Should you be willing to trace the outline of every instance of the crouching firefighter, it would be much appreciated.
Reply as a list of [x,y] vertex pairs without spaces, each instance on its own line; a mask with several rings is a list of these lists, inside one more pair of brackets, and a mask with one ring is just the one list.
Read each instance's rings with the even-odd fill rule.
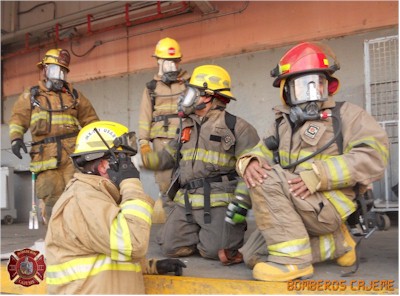
[[37,174],[36,187],[36,195],[39,199],[43,218],[48,221],[51,215],[52,208],[64,189],[66,184],[72,177],[75,169],[69,157],[74,150],[76,138],[80,128],[88,124],[99,120],[97,115],[90,101],[81,93],[73,88],[72,84],[67,82],[67,76],[69,71],[70,55],[68,51],[63,49],[52,49],[47,51],[42,61],[37,64],[38,68],[42,70],[44,78],[38,85],[26,90],[20,95],[13,108],[9,126],[9,133],[11,142],[12,152],[22,160],[21,149],[27,154],[27,148],[24,142],[24,135],[30,128],[32,139],[30,171]]
[[179,132],[162,151],[142,155],[143,167],[153,170],[161,170],[170,169],[176,167],[179,174],[175,175],[177,182],[173,182],[168,192],[170,197],[174,202],[173,208],[159,234],[158,241],[164,254],[170,257],[190,256],[198,251],[202,257],[219,260],[218,252],[220,251],[223,265],[242,262],[242,257],[238,250],[243,244],[244,234],[247,226],[246,221],[234,225],[225,223],[224,219],[228,204],[237,199],[249,199],[248,191],[244,183],[238,176],[235,170],[235,165],[237,158],[257,145],[259,138],[254,127],[244,120],[229,113],[225,109],[227,104],[232,100],[236,100],[231,92],[231,80],[227,70],[215,65],[203,65],[195,69],[186,89],[179,100],[179,114],[183,118]]
[[253,270],[254,279],[265,281],[287,281],[299,278],[311,277],[314,271],[313,263],[333,260],[340,266],[351,266],[357,262],[356,244],[346,225],[346,220],[356,209],[356,196],[366,190],[368,185],[382,177],[388,160],[388,139],[385,132],[371,115],[358,106],[347,102],[335,102],[333,96],[339,88],[339,80],[332,75],[339,67],[334,54],[325,46],[306,42],[295,46],[283,55],[278,65],[270,74],[275,78],[273,86],[279,88],[283,105],[274,107],[275,123],[269,130],[264,140],[253,150],[240,158],[237,163],[237,170],[249,187],[257,228],[240,251],[243,253],[245,263]]
[[151,218],[154,202],[143,190],[138,171],[132,163],[131,158],[137,151],[135,134],[119,123],[104,121],[99,121],[88,125],[79,132],[75,150],[71,157],[79,171],[68,184],[53,210],[45,241],[46,253],[46,280],[49,294],[145,294],[143,274],[164,274],[172,272],[176,275],[181,275],[185,264],[178,259],[150,260],[146,259],[150,236]]

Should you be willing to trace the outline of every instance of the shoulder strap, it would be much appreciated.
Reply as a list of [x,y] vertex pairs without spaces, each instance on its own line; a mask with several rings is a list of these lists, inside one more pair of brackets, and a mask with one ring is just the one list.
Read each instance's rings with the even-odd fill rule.
[[156,87],[157,83],[157,80],[153,79],[152,80],[146,83],[146,86],[149,91],[150,96],[151,96],[152,109],[154,112],[155,98],[156,96],[154,91]]
[[[236,137],[235,132],[235,127],[237,119],[238,118],[234,115],[233,115],[225,110],[225,123],[230,130],[231,130],[232,134]],[[235,155],[235,145],[233,145],[233,151]]]
[[332,110],[332,116],[336,117],[338,119],[336,120],[333,120],[333,126],[334,134],[339,133],[338,137],[336,139],[336,143],[338,147],[340,155],[341,154],[343,154],[343,135],[341,130],[339,131],[338,132],[339,126],[339,122],[337,120],[342,120],[341,119],[340,114],[340,110],[341,106],[345,103],[342,101],[338,102],[336,102],[336,104],[334,108]]
[[78,99],[79,95],[78,91],[75,89],[73,89],[73,93],[74,99]]
[[232,131],[233,135],[235,135],[235,127],[237,119],[237,117],[226,111],[225,112],[225,122],[228,128]]

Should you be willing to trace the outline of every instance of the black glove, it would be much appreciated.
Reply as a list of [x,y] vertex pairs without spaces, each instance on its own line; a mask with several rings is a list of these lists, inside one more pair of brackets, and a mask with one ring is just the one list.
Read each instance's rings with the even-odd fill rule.
[[118,153],[118,164],[111,164],[111,158],[110,161],[110,166],[111,168],[107,170],[107,172],[109,176],[111,181],[112,181],[119,187],[120,183],[124,180],[130,178],[140,178],[140,175],[138,171],[134,165],[131,161],[130,157],[123,153]]
[[23,149],[25,153],[27,153],[27,149],[22,139],[16,139],[12,141],[11,146],[13,154],[17,156],[20,159],[22,159],[21,153],[20,152],[21,148]]
[[177,259],[162,259],[164,260],[159,260],[156,262],[156,266],[158,274],[165,274],[169,272],[174,272],[176,276],[178,276],[182,275],[182,268],[186,268],[186,266],[181,260]]

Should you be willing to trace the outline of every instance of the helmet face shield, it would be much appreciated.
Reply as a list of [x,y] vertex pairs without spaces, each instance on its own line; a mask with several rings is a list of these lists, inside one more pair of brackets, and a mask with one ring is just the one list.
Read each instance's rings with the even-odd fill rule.
[[311,74],[307,75],[298,76],[288,80],[287,82],[289,86],[289,98],[291,105],[296,105],[308,102],[315,101],[324,101],[328,100],[328,80],[324,74]]
[[45,68],[46,77],[49,79],[55,80],[59,80],[66,81],[67,79],[67,69],[55,64],[47,64]]

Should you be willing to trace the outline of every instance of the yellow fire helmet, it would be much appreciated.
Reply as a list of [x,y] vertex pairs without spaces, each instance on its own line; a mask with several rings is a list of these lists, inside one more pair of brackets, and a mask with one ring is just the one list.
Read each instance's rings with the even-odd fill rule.
[[137,151],[136,137],[134,132],[129,132],[127,127],[119,123],[108,121],[96,121],[82,128],[77,137],[75,151],[71,155],[71,157],[80,167],[86,162],[100,158],[108,154],[122,152],[131,155],[135,155]]
[[64,49],[51,49],[46,52],[46,53],[44,57],[41,62],[37,63],[37,67],[40,69],[43,69],[44,65],[49,64],[55,64],[63,67],[67,69],[68,73],[70,71],[69,69],[70,59],[70,55],[68,51]]
[[231,88],[231,79],[229,73],[223,68],[219,66],[215,65],[203,65],[195,68],[193,72],[190,80],[188,85],[201,89],[207,90],[211,90],[213,95],[219,99],[227,103],[231,100],[236,100],[230,90]]
[[171,38],[166,37],[158,41],[153,56],[154,57],[161,59],[181,59],[182,57],[180,47],[177,41]]

